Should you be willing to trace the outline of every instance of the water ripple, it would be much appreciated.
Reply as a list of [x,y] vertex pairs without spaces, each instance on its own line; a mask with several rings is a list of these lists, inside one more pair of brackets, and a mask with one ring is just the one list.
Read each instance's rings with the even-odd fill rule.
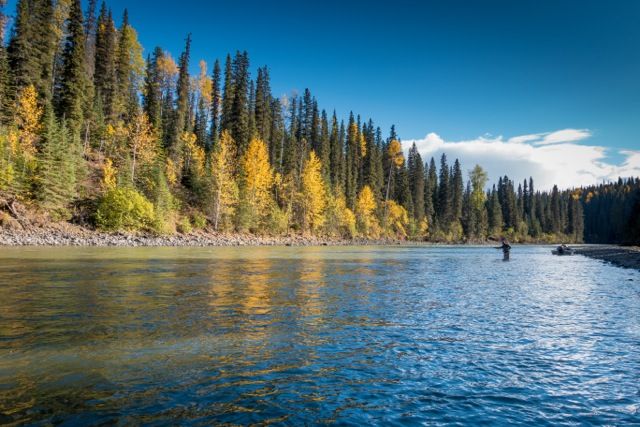
[[150,424],[227,425],[268,424],[302,425],[318,423],[408,425],[615,425],[640,423],[640,274],[581,257],[551,257],[547,248],[515,248],[512,263],[501,263],[494,250],[485,248],[415,248],[109,249],[2,249],[0,255],[0,424]]

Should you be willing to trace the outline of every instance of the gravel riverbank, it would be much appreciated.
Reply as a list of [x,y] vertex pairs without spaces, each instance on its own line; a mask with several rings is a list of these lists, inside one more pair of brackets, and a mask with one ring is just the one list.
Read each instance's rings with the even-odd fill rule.
[[605,261],[621,267],[637,269],[640,270],[640,247],[601,246],[585,246],[576,248],[576,253],[589,257]]
[[31,246],[77,246],[100,247],[218,247],[241,246],[326,246],[376,244],[395,244],[395,241],[377,241],[329,239],[297,235],[275,237],[238,234],[226,234],[207,232],[198,232],[190,234],[181,234],[162,236],[140,234],[110,233],[103,233],[93,230],[67,224],[46,227],[26,229],[4,229],[0,227],[0,247]]

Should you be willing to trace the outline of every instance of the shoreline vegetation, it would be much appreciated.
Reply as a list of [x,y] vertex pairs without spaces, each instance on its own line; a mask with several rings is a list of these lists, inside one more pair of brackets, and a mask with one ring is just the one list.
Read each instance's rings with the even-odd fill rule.
[[[81,1],[18,0],[7,45],[0,43],[0,227],[9,241],[22,241],[21,235],[38,235],[40,229],[81,227],[79,235],[141,235],[153,240],[188,240],[208,229],[214,236],[317,236],[294,238],[312,241],[406,241],[439,243],[482,242],[503,236],[515,243],[631,243],[640,241],[640,179],[631,178],[589,187],[566,189],[538,189],[532,177],[518,182],[506,176],[490,178],[480,164],[466,171],[458,160],[445,155],[424,160],[416,144],[404,148],[394,125],[386,134],[373,120],[356,114],[323,109],[310,89],[277,97],[272,92],[268,66],[252,69],[247,51],[215,60],[211,73],[205,60],[199,62],[200,72],[193,75],[192,40],[189,34],[177,60],[160,46],[144,53],[126,9],[118,26],[107,4],[90,0],[85,11]],[[230,237],[221,241],[264,239],[271,242],[291,238]],[[4,40],[5,18],[0,0],[0,40]],[[86,237],[60,237],[64,242]]]

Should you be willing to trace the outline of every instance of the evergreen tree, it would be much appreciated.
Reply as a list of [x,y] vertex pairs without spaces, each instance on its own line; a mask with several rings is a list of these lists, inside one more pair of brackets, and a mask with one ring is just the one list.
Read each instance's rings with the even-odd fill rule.
[[162,129],[162,85],[161,76],[158,67],[161,60],[164,56],[164,52],[160,47],[156,47],[152,55],[147,61],[147,69],[145,79],[145,84],[143,94],[143,110],[146,114],[155,130],[157,131]]
[[462,172],[459,160],[456,159],[453,166],[452,183],[451,191],[452,193],[452,207],[453,221],[460,221],[462,214],[462,202],[464,187]]
[[186,40],[185,48],[180,58],[179,65],[179,73],[176,92],[177,92],[176,107],[173,120],[171,141],[170,144],[170,152],[174,158],[179,155],[183,149],[181,139],[183,132],[187,131],[189,126],[188,119],[190,91],[190,78],[189,71],[191,40],[191,35],[189,34]]
[[83,117],[84,95],[86,90],[85,57],[85,42],[83,16],[80,0],[73,0],[69,17],[68,34],[63,55],[63,64],[61,84],[56,98],[58,115],[67,122],[72,135],[79,135]]
[[108,11],[104,2],[98,20],[98,24],[96,36],[95,61],[94,86],[96,93],[103,107],[103,112],[107,122],[113,122],[114,118],[117,86],[116,81],[116,63],[115,61],[117,32],[113,21],[111,11]]
[[499,200],[499,196],[495,186],[492,190],[488,208],[490,233],[496,236],[501,235],[504,225],[503,218],[502,207]]
[[443,230],[448,230],[448,229],[453,217],[453,203],[450,185],[449,166],[448,166],[446,154],[442,154],[441,160],[438,193],[436,212],[439,227]]
[[233,115],[232,113],[235,96],[235,86],[231,56],[227,55],[225,63],[224,82],[224,94],[222,100],[221,123],[221,130],[232,130],[232,125]]
[[39,154],[37,174],[37,191],[39,204],[57,218],[68,218],[68,206],[76,195],[76,185],[78,177],[78,161],[79,163],[78,149],[64,123],[57,123],[51,112],[47,114],[45,129],[41,152]]
[[271,127],[271,93],[269,72],[267,67],[259,68],[256,82],[255,103],[254,112],[255,110],[255,125],[258,135],[263,141],[271,141],[270,133]]
[[213,70],[212,79],[211,108],[210,118],[211,116],[210,134],[210,141],[211,147],[216,147],[219,139],[221,123],[220,124],[221,105],[222,101],[220,89],[221,79],[221,72],[219,60],[216,59]]
[[409,175],[410,187],[412,191],[413,205],[413,218],[417,221],[421,221],[425,215],[425,194],[426,190],[425,185],[425,173],[424,164],[415,143],[414,143],[409,152],[408,159]]
[[247,52],[237,52],[233,64],[233,78],[234,92],[233,101],[231,109],[231,133],[233,138],[238,146],[238,154],[243,155],[248,146],[250,137],[249,120],[249,58]]
[[433,227],[436,217],[436,213],[435,209],[437,205],[437,200],[438,196],[437,192],[438,186],[438,178],[435,160],[432,156],[431,158],[429,166],[425,179],[425,194],[424,198],[425,202],[425,213],[429,226]]

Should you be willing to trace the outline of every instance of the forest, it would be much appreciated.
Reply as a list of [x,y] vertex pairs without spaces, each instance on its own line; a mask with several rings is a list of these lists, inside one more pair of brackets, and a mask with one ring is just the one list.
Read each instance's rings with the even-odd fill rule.
[[46,215],[50,221],[68,221],[98,230],[173,234],[207,230],[211,232],[283,235],[294,233],[344,239],[393,239],[440,242],[480,242],[504,236],[516,242],[558,242],[635,243],[640,242],[640,179],[628,178],[587,188],[537,190],[533,178],[517,183],[505,175],[492,184],[480,164],[466,171],[456,158],[423,159],[416,146],[404,147],[394,127],[384,133],[372,120],[352,112],[344,117],[321,107],[310,89],[277,98],[271,91],[269,67],[251,68],[248,52],[236,52],[209,64],[199,60],[199,73],[192,75],[191,36],[186,35],[183,51],[177,57],[157,46],[146,56],[126,10],[117,24],[107,4],[90,0],[84,10],[80,0],[19,0],[11,25],[3,14],[0,56],[0,225],[11,216],[15,202]]

